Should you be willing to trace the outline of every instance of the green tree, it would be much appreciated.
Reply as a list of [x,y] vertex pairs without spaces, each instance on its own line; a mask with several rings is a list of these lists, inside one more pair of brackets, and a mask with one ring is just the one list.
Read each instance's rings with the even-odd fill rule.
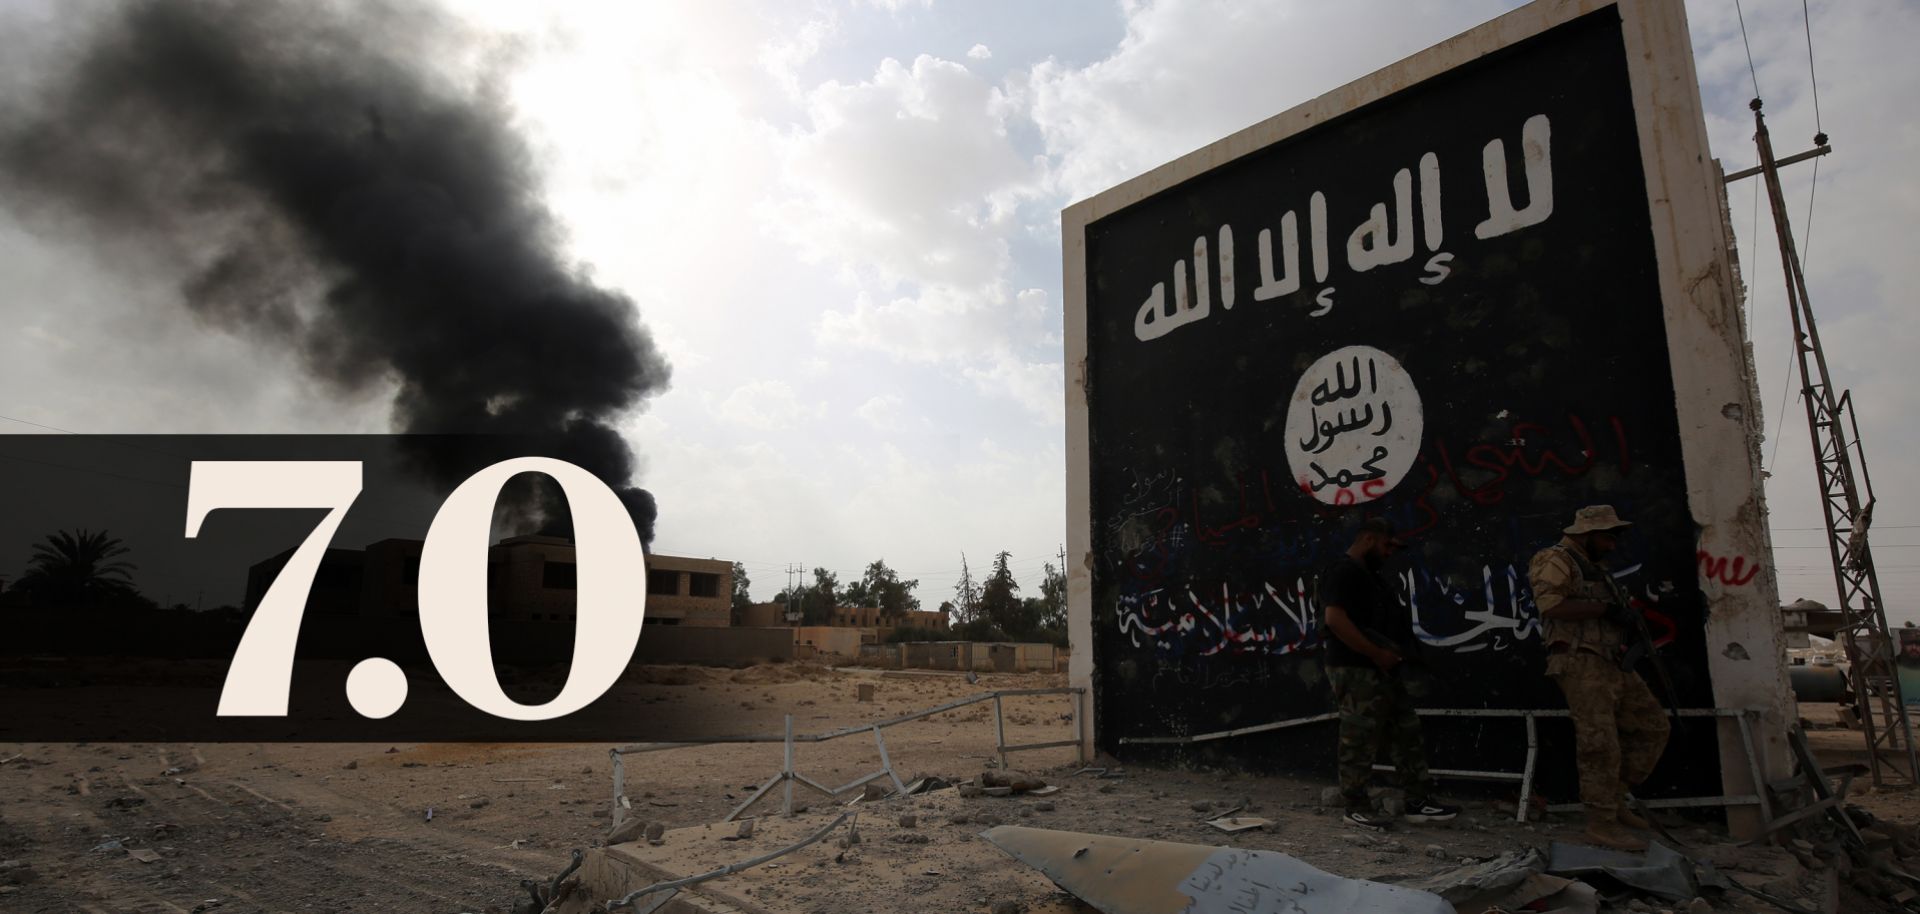
[[737,625],[742,615],[752,604],[750,592],[750,580],[745,566],[740,562],[735,561],[732,567],[732,584],[731,607]]
[[962,557],[962,571],[959,579],[955,586],[954,597],[951,602],[952,612],[952,623],[955,628],[973,623],[978,618],[981,596],[981,589],[971,576],[969,567],[963,552]]
[[1063,637],[1066,633],[1067,615],[1066,579],[1063,569],[1057,569],[1051,562],[1044,565],[1044,577],[1041,586],[1041,608],[1039,614],[1039,627],[1043,632],[1056,633]]
[[839,601],[837,575],[823,568],[814,568],[814,583],[801,591],[800,598],[803,625],[825,625],[831,621],[833,609]]
[[882,610],[883,623],[890,624],[904,617],[905,612],[920,608],[920,601],[912,594],[919,584],[917,580],[901,580],[896,572],[885,564],[883,558],[867,565],[861,580],[849,585],[842,594],[842,601],[848,605],[876,607]]
[[27,569],[10,589],[29,594],[36,604],[57,607],[119,605],[140,601],[131,576],[137,566],[118,558],[131,552],[123,542],[104,531],[93,532],[82,529],[77,533],[62,531],[45,536],[42,541],[33,545]]
[[999,633],[998,637],[1013,639],[1030,636],[1038,626],[1038,613],[1030,611],[1027,603],[1019,598],[1019,587],[1008,566],[1010,553],[1003,550],[996,555],[992,570],[981,588],[979,616]]

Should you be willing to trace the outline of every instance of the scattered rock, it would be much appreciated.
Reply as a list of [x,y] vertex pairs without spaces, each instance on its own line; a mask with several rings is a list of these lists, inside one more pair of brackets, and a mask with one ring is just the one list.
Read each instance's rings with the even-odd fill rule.
[[1043,779],[1027,773],[1011,769],[983,771],[979,782],[985,787],[992,788],[1001,787],[1010,788],[1015,792],[1022,792],[1039,789],[1048,786]]
[[1098,787],[1096,792],[1103,794],[1108,794],[1112,793],[1116,790],[1116,786],[1110,783],[1101,785]]
[[1443,846],[1436,844],[1428,844],[1424,850],[1426,855],[1433,858],[1440,859],[1446,859],[1449,855]]
[[900,827],[911,829],[917,827],[917,815],[910,813],[902,813],[898,820]]
[[1021,914],[1022,910],[1022,906],[1018,901],[1009,901],[996,902],[991,909],[991,914]]
[[345,770],[356,770],[358,766],[358,760],[350,760],[341,767]]
[[664,843],[664,834],[665,828],[663,823],[656,822],[646,826],[644,833],[645,837],[649,844],[654,845],[660,845]]
[[469,807],[473,809],[479,809],[490,805],[490,799],[483,797],[471,800]]
[[1343,807],[1347,804],[1344,795],[1339,787],[1327,787],[1322,790],[1320,796],[1320,805],[1325,808],[1334,808]]
[[24,861],[15,859],[11,860],[0,861],[0,882],[12,885],[24,885],[36,881],[39,877],[39,873]]
[[610,845],[631,842],[642,836],[646,830],[646,824],[643,820],[636,818],[629,818],[614,826],[607,836],[606,843]]
[[[603,807],[593,809],[590,814],[592,818],[602,819],[611,817],[611,810]],[[480,805],[485,805],[483,800]]]
[[876,782],[870,782],[864,786],[863,800],[869,802],[881,800],[885,798],[888,794],[888,788]]
[[1050,801],[1042,801],[1035,804],[1033,808],[1038,811],[1043,812],[1053,812],[1056,808],[1055,802]]
[[956,813],[950,817],[949,822],[955,825],[964,825],[970,823],[970,817],[965,813]]
[[931,843],[931,837],[925,833],[915,832],[915,833],[895,835],[892,840],[897,843],[920,845],[925,845]]
[[1397,817],[1403,814],[1405,807],[1405,799],[1397,796],[1387,796],[1380,799],[1380,809],[1385,815]]
[[1214,805],[1211,801],[1205,800],[1198,800],[1191,803],[1191,808],[1197,812],[1207,812],[1211,810]]
[[1711,905],[1706,899],[1697,897],[1687,904],[1686,911],[1690,914],[1708,914],[1713,910]]
[[132,808],[147,804],[146,798],[137,796],[121,796],[109,800],[106,805],[109,808]]

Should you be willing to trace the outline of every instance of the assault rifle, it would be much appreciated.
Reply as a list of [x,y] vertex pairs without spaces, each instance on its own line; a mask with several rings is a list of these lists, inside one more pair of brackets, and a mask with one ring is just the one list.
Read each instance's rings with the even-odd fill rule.
[[1652,672],[1652,678],[1659,689],[1667,709],[1677,725],[1683,725],[1677,690],[1664,660],[1658,652],[1643,614],[1632,607],[1630,599],[1611,575],[1577,554],[1573,555],[1585,578],[1601,581],[1609,594],[1605,618],[1621,626],[1627,635],[1627,642],[1618,662],[1620,670],[1634,672],[1644,662]]

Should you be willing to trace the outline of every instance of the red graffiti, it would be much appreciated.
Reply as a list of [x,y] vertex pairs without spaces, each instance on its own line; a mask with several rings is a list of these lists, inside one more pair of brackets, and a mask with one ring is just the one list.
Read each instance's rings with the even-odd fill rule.
[[1724,585],[1738,587],[1748,585],[1763,568],[1757,560],[1749,566],[1745,557],[1739,556],[1730,558],[1718,557],[1703,549],[1696,552],[1701,574],[1706,580],[1717,580]]
[[[1548,426],[1532,422],[1516,422],[1511,425],[1507,443],[1482,443],[1471,446],[1463,454],[1463,464],[1492,476],[1479,486],[1464,482],[1444,439],[1434,439],[1433,448],[1446,474],[1459,492],[1481,505],[1492,505],[1504,500],[1505,484],[1516,472],[1532,479],[1551,473],[1566,478],[1578,478],[1589,472],[1599,458],[1597,444],[1585,421],[1571,413],[1567,418],[1573,441],[1567,441]],[[1631,472],[1632,467],[1624,426],[1617,417],[1610,417],[1609,423],[1614,433],[1618,464],[1623,474]],[[1561,449],[1570,446],[1573,454],[1563,453]]]

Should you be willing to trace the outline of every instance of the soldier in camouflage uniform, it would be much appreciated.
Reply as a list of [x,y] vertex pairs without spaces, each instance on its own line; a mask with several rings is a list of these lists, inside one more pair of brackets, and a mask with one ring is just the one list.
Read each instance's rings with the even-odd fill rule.
[[1616,532],[1628,526],[1609,505],[1582,507],[1561,541],[1533,556],[1529,575],[1549,651],[1546,672],[1564,693],[1574,726],[1581,797],[1588,816],[1587,838],[1600,845],[1625,850],[1644,850],[1645,842],[1623,828],[1648,828],[1648,822],[1625,807],[1626,794],[1649,775],[1663,753],[1670,729],[1664,710],[1638,673],[1621,667],[1630,612],[1638,612],[1599,562],[1616,547]]
[[1372,830],[1384,830],[1392,820],[1374,812],[1368,793],[1372,765],[1384,742],[1406,800],[1404,815],[1409,822],[1433,822],[1454,819],[1459,809],[1433,800],[1419,720],[1399,668],[1403,659],[1388,631],[1410,639],[1410,626],[1377,575],[1381,562],[1402,545],[1389,523],[1380,517],[1367,520],[1347,554],[1324,572],[1317,590],[1323,614],[1325,662],[1339,717],[1338,764],[1340,787],[1347,806],[1344,822]]

